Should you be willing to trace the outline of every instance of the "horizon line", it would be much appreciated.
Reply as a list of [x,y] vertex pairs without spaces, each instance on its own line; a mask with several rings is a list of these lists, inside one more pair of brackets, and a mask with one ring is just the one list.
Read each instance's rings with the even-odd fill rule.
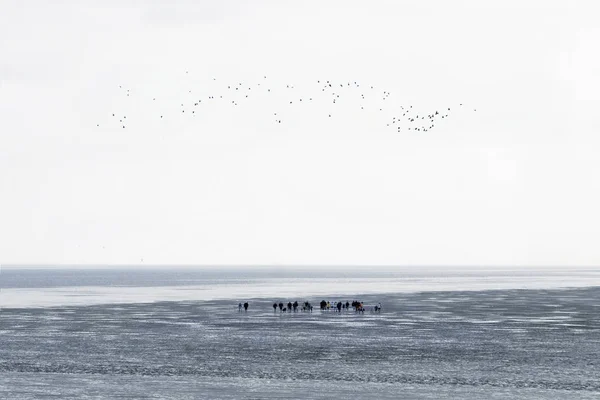
[[328,263],[318,264],[306,264],[268,263],[230,264],[176,263],[172,264],[166,263],[60,263],[0,263],[0,268],[21,267],[30,268],[43,267],[162,267],[226,268],[317,268],[321,267],[340,268],[363,268],[367,267],[388,268],[600,268],[600,265],[567,265],[563,264],[557,265],[496,264],[379,264],[375,263],[371,264],[332,264]]

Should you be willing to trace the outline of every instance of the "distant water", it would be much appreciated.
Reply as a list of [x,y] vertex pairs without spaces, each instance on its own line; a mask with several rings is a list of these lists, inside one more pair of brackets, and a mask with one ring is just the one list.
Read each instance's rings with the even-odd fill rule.
[[523,269],[431,268],[386,268],[369,266],[360,268],[245,268],[154,268],[30,269],[0,268],[0,307],[33,307],[175,301],[284,297],[288,296],[372,294],[379,293],[405,293],[425,291],[486,290],[513,289],[541,289],[575,287],[600,286],[600,269],[563,268],[559,269]]

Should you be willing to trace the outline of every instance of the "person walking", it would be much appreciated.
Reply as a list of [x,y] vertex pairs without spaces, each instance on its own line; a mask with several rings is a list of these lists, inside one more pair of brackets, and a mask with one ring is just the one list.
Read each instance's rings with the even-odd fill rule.
[[278,304],[277,306],[277,303],[273,303],[273,308],[275,313],[277,309]]
[[342,302],[340,301],[341,302],[337,302],[337,307],[338,313],[341,313],[342,306]]
[[283,311],[283,307],[284,305],[281,301],[278,305],[280,310],[281,313]]
[[241,312],[242,307],[242,303],[240,302],[238,305],[238,312]]
[[246,301],[243,306],[246,312],[247,312],[249,305],[248,301],[247,303]]

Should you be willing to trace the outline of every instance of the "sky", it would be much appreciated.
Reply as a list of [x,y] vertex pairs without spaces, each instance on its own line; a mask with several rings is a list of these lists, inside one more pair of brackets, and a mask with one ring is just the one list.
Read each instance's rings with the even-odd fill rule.
[[[600,137],[600,68],[598,7],[595,1],[294,1],[91,1],[2,0],[0,10],[0,264],[268,265],[535,266],[591,266],[600,264]],[[356,82],[390,92],[389,107],[378,114],[373,102],[362,115],[348,103],[326,118],[332,104],[316,103],[310,108],[281,107],[290,84],[301,98],[318,94],[317,80]],[[271,85],[274,95],[234,107],[214,106],[195,118],[181,117],[178,107],[198,94],[219,96],[233,83]],[[452,106],[452,117],[428,132],[390,131],[378,116],[395,112],[401,103],[422,111]],[[128,114],[127,128],[115,123],[111,113]],[[284,116],[283,124],[273,123],[274,110]]]

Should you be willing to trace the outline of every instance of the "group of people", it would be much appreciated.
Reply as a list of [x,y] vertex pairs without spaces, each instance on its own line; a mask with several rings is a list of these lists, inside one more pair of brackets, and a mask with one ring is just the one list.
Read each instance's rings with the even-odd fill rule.
[[[336,312],[348,311],[352,308],[354,312],[363,313],[370,307],[373,312],[381,312],[381,302],[373,306],[365,306],[363,302],[357,301],[355,300],[351,303],[347,301],[345,303],[340,301],[334,303],[329,301],[322,300],[319,304],[321,311],[328,311],[332,310]],[[299,309],[303,312],[313,312],[313,307],[311,303],[307,301],[304,302],[301,309],[297,300],[293,302],[288,301],[287,305],[280,301],[279,303],[274,302],[272,306],[275,313],[279,308],[279,312],[298,312]],[[246,313],[250,304],[247,302],[242,304],[241,301],[238,305],[238,312],[242,312],[242,307]]]
[[[299,307],[299,303],[296,301],[292,303],[288,301],[287,306],[282,302],[277,303],[273,303],[273,309],[275,313],[279,307],[279,312],[298,312]],[[305,301],[301,309],[299,309],[303,312],[313,312],[313,306],[307,301]]]
[[[336,302],[333,302],[322,300],[319,304],[321,311],[328,311],[332,310],[335,312],[339,312],[352,310],[356,312],[364,313],[368,307],[375,312],[381,312],[381,302],[373,306],[367,306],[362,302],[356,300],[351,303],[347,301],[345,303],[340,301]],[[272,304],[273,310],[275,313],[279,308],[279,312],[298,312],[298,310],[305,312],[313,312],[313,307],[311,303],[305,300],[301,308],[296,300],[293,304],[290,300],[287,305],[282,302]]]
[[[331,310],[339,312],[346,311],[350,310],[351,308],[356,312],[364,313],[366,311],[367,307],[363,302],[355,300],[350,303],[347,301],[344,303],[339,301],[335,303],[323,300],[320,303],[320,307],[322,311],[327,311]],[[381,302],[376,305],[372,306],[371,310],[375,312],[381,312]]]

